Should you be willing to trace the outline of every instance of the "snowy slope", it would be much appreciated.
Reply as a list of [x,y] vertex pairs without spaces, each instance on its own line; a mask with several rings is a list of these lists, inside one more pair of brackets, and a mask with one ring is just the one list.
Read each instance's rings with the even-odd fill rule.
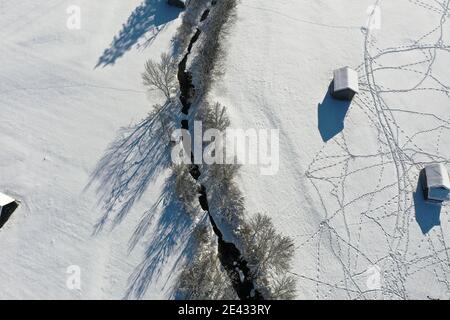
[[[449,207],[427,206],[416,189],[419,171],[426,163],[439,162],[450,168],[449,93],[450,0],[422,0],[282,0],[274,1],[240,0],[237,19],[228,36],[226,68],[223,79],[214,84],[213,98],[227,105],[234,128],[271,128],[280,130],[280,169],[274,176],[261,176],[257,166],[243,166],[239,180],[250,216],[261,211],[271,216],[279,232],[295,238],[296,252],[293,272],[298,278],[298,297],[306,299],[329,298],[446,298],[449,291]],[[150,173],[139,167],[145,182],[131,180],[131,189],[123,188],[122,198],[115,198],[114,187],[127,179],[130,168],[120,166],[121,155],[103,158],[108,145],[138,128],[134,125],[147,115],[153,103],[161,103],[161,97],[145,93],[140,76],[145,61],[169,49],[179,21],[179,10],[167,7],[164,0],[38,0],[0,0],[0,108],[2,115],[0,140],[4,151],[0,155],[0,191],[20,199],[21,205],[0,232],[0,298],[64,299],[169,298],[183,260],[190,249],[187,239],[193,225],[171,199],[172,186],[166,183],[169,173],[162,164],[153,167]],[[347,65],[358,70],[361,91],[350,106],[330,99],[327,93],[333,69]],[[95,228],[105,213],[102,200],[117,201],[118,208],[128,200],[133,204],[120,220],[112,211],[98,234]],[[381,5],[381,29],[364,30],[372,4]],[[67,29],[68,8],[74,5],[81,9],[81,30]],[[67,287],[68,267],[76,265],[81,270],[81,290]],[[119,178],[102,185],[108,169]],[[131,126],[131,130],[119,133],[120,127]],[[145,148],[145,138],[135,144]]]
[[[449,97],[450,75],[450,29],[448,1],[417,1],[413,0],[381,1],[381,29],[364,30],[369,14],[374,14],[375,0],[260,1],[242,0],[238,8],[238,19],[228,38],[228,55],[224,79],[215,85],[214,99],[227,105],[235,128],[280,129],[280,170],[275,176],[261,176],[257,166],[243,166],[239,181],[246,197],[247,210],[252,214],[264,212],[270,215],[281,232],[294,238],[297,248],[293,271],[298,278],[298,298],[380,298],[448,298],[450,275],[448,245],[450,241],[448,204],[441,209],[424,203],[420,192],[416,193],[419,170],[425,163],[440,162],[450,167]],[[361,92],[351,105],[335,102],[326,95],[333,69],[347,65],[359,71]]]
[[[165,260],[146,250],[151,246],[158,248],[155,238],[160,237],[157,223],[149,227],[148,234],[142,235],[133,251],[129,252],[129,241],[144,212],[158,201],[167,173],[163,170],[150,181],[148,189],[128,213],[127,217],[112,230],[109,222],[98,235],[93,235],[94,226],[103,215],[99,195],[94,187],[86,189],[92,172],[109,144],[114,140],[120,128],[135,123],[149,112],[151,105],[149,101],[160,102],[160,97],[147,95],[142,85],[140,76],[145,60],[170,49],[170,41],[177,27],[180,10],[168,7],[163,0],[111,0],[93,1],[81,0],[19,1],[1,0],[0,5],[0,55],[2,63],[0,67],[0,109],[2,113],[0,141],[4,151],[0,156],[0,190],[21,200],[20,207],[0,232],[0,298],[93,298],[124,298],[130,285],[139,298],[145,292],[136,287],[146,282],[151,289],[146,292],[146,298],[168,298],[176,273],[172,269],[183,248],[183,233],[180,229],[180,240],[167,249]],[[72,265],[80,266],[81,275],[81,290],[70,290],[66,285],[68,277],[67,268]],[[72,30],[65,26],[70,15],[66,10],[74,5],[81,9],[81,30]],[[158,277],[145,273],[137,273],[137,278],[129,278],[136,269],[151,262]],[[156,222],[161,212],[157,207],[152,211]]]

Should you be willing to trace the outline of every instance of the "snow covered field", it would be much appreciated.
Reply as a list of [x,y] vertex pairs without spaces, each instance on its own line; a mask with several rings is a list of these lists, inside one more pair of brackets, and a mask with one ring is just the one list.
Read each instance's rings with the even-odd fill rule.
[[[141,264],[152,260],[146,256],[146,250],[152,243],[152,237],[143,238],[130,254],[129,241],[143,213],[157,202],[165,177],[164,170],[150,182],[141,200],[129,212],[126,223],[118,224],[114,230],[108,224],[98,235],[93,235],[94,226],[103,215],[95,188],[86,189],[91,173],[107,147],[115,138],[120,128],[133,124],[146,116],[151,107],[151,101],[158,102],[160,97],[148,97],[142,85],[141,74],[145,61],[169,49],[178,21],[179,10],[167,6],[163,1],[117,0],[100,1],[44,0],[17,1],[1,0],[0,5],[1,64],[0,69],[0,109],[2,113],[0,142],[5,151],[0,157],[0,191],[14,196],[23,203],[0,232],[0,298],[123,298],[132,284],[128,279]],[[146,298],[167,298],[171,288],[171,281],[176,275],[169,260],[161,276],[150,278],[152,286],[147,292]],[[67,268],[72,265],[79,266],[81,273],[81,290],[69,290],[66,284],[68,277]],[[66,24],[71,15],[65,11],[75,4],[81,9],[81,30],[69,29]],[[149,41],[156,27],[161,31],[150,45]],[[175,260],[177,256],[177,243],[173,243]],[[159,264],[155,259],[154,270],[158,273]],[[149,230],[149,235],[162,236]]]
[[[424,204],[420,190],[416,193],[419,170],[428,162],[440,162],[448,165],[450,157],[449,97],[450,75],[450,21],[449,1],[362,1],[358,0],[328,1],[267,1],[243,0],[239,8],[238,20],[230,35],[227,68],[224,81],[216,85],[216,98],[229,107],[234,128],[280,128],[280,169],[277,175],[265,177],[260,175],[257,167],[243,166],[240,182],[246,196],[246,207],[251,213],[264,212],[272,216],[280,231],[296,239],[296,254],[294,271],[298,278],[299,298],[313,299],[326,298],[377,298],[394,299],[417,298],[448,298],[450,274],[448,245],[449,241],[449,206],[440,208]],[[331,80],[333,70],[347,65],[358,70],[361,92],[350,105],[333,101],[326,93]],[[361,28],[366,25],[368,15],[372,14],[373,29],[368,32]],[[380,12],[373,8],[379,4]]]
[[[419,171],[426,163],[439,162],[450,168],[450,93],[450,0],[279,0],[275,1],[241,0],[235,24],[229,32],[224,77],[214,84],[213,99],[226,105],[234,128],[280,129],[280,169],[274,176],[262,176],[258,167],[243,166],[239,179],[249,214],[265,213],[272,217],[278,231],[295,238],[296,250],[293,272],[298,279],[298,299],[365,299],[450,298],[449,205],[441,208],[425,204],[417,184]],[[179,208],[171,204],[165,184],[168,173],[164,157],[152,159],[159,165],[138,168],[137,180],[133,180],[118,199],[110,179],[98,187],[98,179],[89,187],[107,147],[119,137],[121,127],[132,126],[123,136],[146,129],[146,123],[139,122],[162,97],[146,93],[141,80],[145,61],[169,50],[182,12],[165,4],[165,0],[0,0],[0,109],[3,115],[0,124],[0,191],[20,199],[21,205],[0,232],[0,298],[69,299],[173,298],[172,289],[189,246],[187,241],[192,225]],[[334,102],[327,93],[333,70],[346,65],[358,70],[361,91],[351,104]],[[105,219],[102,200],[119,205],[130,203],[120,218],[112,214]],[[128,169],[112,151],[105,167],[114,176]],[[67,21],[74,11],[66,9],[81,8],[81,29],[69,29]],[[81,289],[71,288],[70,277],[73,270],[81,272]],[[363,28],[371,14],[374,29]]]

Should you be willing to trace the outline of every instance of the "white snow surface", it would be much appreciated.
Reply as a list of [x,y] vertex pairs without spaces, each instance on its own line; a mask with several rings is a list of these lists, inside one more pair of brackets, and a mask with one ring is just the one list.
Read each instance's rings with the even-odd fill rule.
[[2,193],[0,193],[0,207],[4,206],[13,202],[14,202],[14,199]]
[[[4,151],[0,156],[0,190],[21,201],[20,207],[0,231],[0,298],[25,299],[123,299],[131,287],[133,293],[129,298],[169,299],[179,267],[172,270],[184,246],[183,231],[166,249],[165,259],[160,258],[157,251],[163,248],[155,243],[157,237],[164,237],[158,232],[159,208],[153,210],[154,222],[133,250],[129,253],[129,241],[144,212],[157,202],[167,175],[164,169],[152,180],[142,197],[129,212],[126,218],[113,229],[110,223],[94,236],[94,226],[103,215],[96,188],[86,188],[94,169],[107,147],[116,137],[120,128],[133,124],[146,116],[153,103],[162,102],[160,97],[148,96],[142,84],[141,77],[145,61],[150,58],[156,58],[171,47],[171,40],[179,23],[179,9],[169,8],[163,0],[142,1],[138,0],[26,0],[22,1],[2,0],[0,4],[0,109],[2,113],[0,141]],[[73,12],[73,5],[81,9],[81,29],[68,29],[67,22]],[[71,275],[75,276],[72,265],[80,267],[81,290],[74,287]],[[160,32],[150,44],[157,27]],[[148,272],[150,264],[155,274]],[[105,62],[96,67],[99,61]]]
[[436,164],[438,165],[431,165],[426,167],[427,186],[430,188],[444,188],[448,190],[450,189],[450,179],[448,173],[448,172],[445,166],[441,164]]
[[[234,128],[271,128],[280,130],[280,169],[274,176],[261,176],[258,167],[243,166],[239,179],[250,215],[260,212],[269,214],[280,232],[294,238],[296,250],[292,274],[298,278],[298,299],[362,299],[449,298],[449,208],[425,205],[417,182],[420,169],[428,163],[441,163],[450,167],[449,92],[450,0],[280,0],[274,1],[240,0],[236,22],[227,39],[227,54],[224,77],[215,84],[213,98],[227,105]],[[21,201],[20,207],[0,231],[0,299],[71,299],[172,298],[172,288],[187,250],[190,222],[178,216],[179,210],[166,206],[163,198],[167,169],[158,170],[124,218],[117,223],[108,221],[102,231],[94,233],[95,225],[103,215],[101,196],[110,186],[87,188],[91,175],[108,146],[115,140],[121,127],[132,125],[147,115],[153,102],[161,102],[161,97],[146,94],[139,77],[146,59],[157,57],[171,46],[171,39],[179,22],[177,9],[167,9],[160,0],[20,0],[0,0],[0,108],[2,115],[0,126],[0,191]],[[326,94],[334,70],[347,65],[358,71],[360,92],[350,105],[331,100]],[[67,8],[74,5],[81,9],[81,30],[67,29]],[[370,6],[381,5],[381,29],[364,30],[368,13],[379,13]],[[81,289],[73,289],[72,274],[66,273],[79,265]],[[138,241],[134,249],[130,250],[130,239]]]
[[[292,273],[298,280],[298,299],[368,299],[449,298],[450,265],[449,254],[449,206],[439,207],[425,204],[418,183],[419,170],[429,163],[442,163],[448,167],[450,158],[449,96],[450,78],[450,1],[404,0],[316,0],[283,0],[273,1],[241,0],[237,20],[227,40],[228,55],[224,79],[218,82],[211,98],[227,105],[235,128],[280,129],[280,170],[274,176],[262,176],[256,166],[243,166],[239,181],[243,189],[249,214],[266,213],[272,217],[279,231],[295,240],[296,251]],[[332,100],[326,93],[335,69],[348,65],[359,72],[360,93],[350,105]],[[369,15],[373,16],[370,31],[365,28]]]

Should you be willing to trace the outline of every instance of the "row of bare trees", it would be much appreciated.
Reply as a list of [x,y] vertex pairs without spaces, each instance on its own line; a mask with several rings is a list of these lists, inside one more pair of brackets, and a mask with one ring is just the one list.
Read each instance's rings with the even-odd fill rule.
[[177,91],[177,83],[176,79],[177,65],[175,60],[170,54],[166,53],[162,53],[159,63],[149,59],[145,65],[145,71],[142,75],[144,85],[150,90],[159,90],[164,96],[167,100],[171,100],[173,96]]
[[277,232],[272,222],[271,218],[266,215],[258,213],[247,223],[246,222],[240,232],[244,241],[245,255],[248,262],[254,274],[255,281],[258,289],[263,293],[263,296],[269,299],[279,299],[283,300],[295,298],[296,290],[296,279],[290,272],[295,251],[294,243],[292,239]]
[[194,234],[197,249],[195,255],[190,263],[186,264],[179,278],[178,290],[186,300],[237,300],[238,297],[226,272],[222,266],[218,256],[216,239],[211,230],[210,226],[205,223],[201,223],[195,229]]
[[[202,182],[208,189],[210,209],[217,215],[223,217],[244,249],[243,255],[251,268],[256,287],[267,299],[290,299],[295,297],[296,282],[289,272],[294,254],[293,240],[283,236],[277,232],[270,218],[266,215],[258,214],[249,220],[245,218],[245,200],[235,178],[239,172],[239,166],[233,165],[214,164],[209,166],[202,166]],[[229,28],[229,23],[235,15],[236,0],[217,1],[203,30],[204,37],[201,43],[201,53],[194,60],[195,76],[199,83],[196,91],[200,94],[199,105],[197,109],[196,119],[202,122],[204,130],[215,129],[224,132],[230,123],[226,107],[218,103],[210,104],[205,100],[214,77],[219,74],[224,55],[222,40]],[[197,248],[191,262],[186,265],[179,278],[178,289],[186,299],[233,299],[237,298],[227,274],[222,268],[218,257],[216,240],[209,226],[202,223],[197,226],[195,233]],[[145,66],[145,71],[142,76],[144,84],[150,90],[157,90],[165,97],[166,102],[163,106],[155,105],[151,114],[160,124],[162,138],[170,140],[175,121],[174,115],[167,112],[174,109],[165,107],[177,103],[175,97],[178,91],[177,74],[177,64],[173,56],[163,53],[159,61],[148,61]],[[175,190],[187,213],[195,217],[200,212],[198,204],[199,184],[191,177],[190,166],[181,164],[172,166],[176,179]],[[178,40],[182,46],[186,44],[201,14],[208,6],[210,0],[191,0],[178,32]]]
[[183,14],[181,18],[182,22],[178,28],[174,40],[174,47],[178,51],[175,53],[180,54],[186,50],[189,44],[190,38],[192,34],[197,27],[200,20],[205,11],[211,3],[211,0],[189,0],[188,7]]

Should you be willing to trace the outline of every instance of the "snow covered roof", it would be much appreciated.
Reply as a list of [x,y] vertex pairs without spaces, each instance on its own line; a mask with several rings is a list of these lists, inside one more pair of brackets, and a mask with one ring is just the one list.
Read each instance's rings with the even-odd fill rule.
[[430,188],[444,188],[448,190],[450,190],[450,180],[447,169],[446,168],[443,164],[435,164],[428,166],[425,168],[428,186]]
[[0,207],[4,206],[10,203],[15,201],[14,199],[0,192]]
[[358,77],[358,73],[354,70],[348,67],[344,67],[334,71],[334,91],[337,92],[349,89],[357,93],[359,92]]

